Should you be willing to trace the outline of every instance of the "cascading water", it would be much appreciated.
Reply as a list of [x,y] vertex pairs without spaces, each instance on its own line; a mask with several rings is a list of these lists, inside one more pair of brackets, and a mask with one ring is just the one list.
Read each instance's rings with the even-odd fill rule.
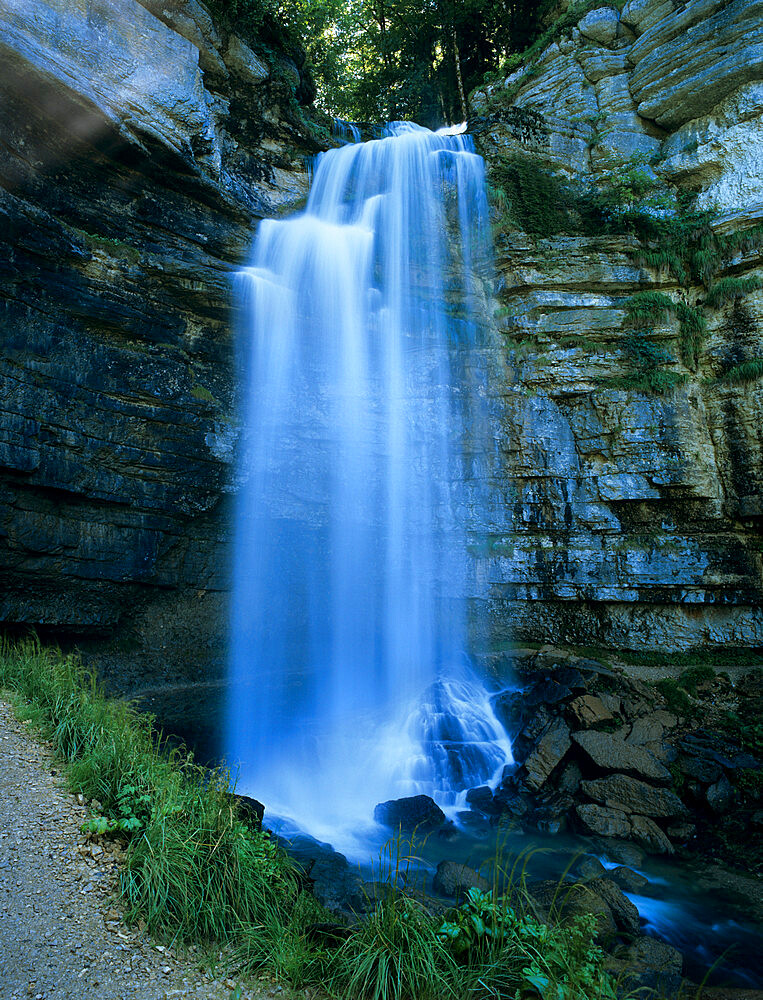
[[261,222],[252,265],[239,274],[249,352],[234,576],[231,685],[227,747],[228,759],[239,768],[239,788],[265,801],[268,811],[336,844],[339,832],[367,825],[377,802],[424,791],[447,806],[465,789],[495,779],[511,756],[510,745],[470,664],[467,606],[471,572],[466,530],[477,509],[488,504],[483,448],[487,422],[479,354],[479,278],[490,266],[488,215],[482,161],[465,135],[398,123],[384,139],[344,146],[320,156],[306,212],[287,220]]

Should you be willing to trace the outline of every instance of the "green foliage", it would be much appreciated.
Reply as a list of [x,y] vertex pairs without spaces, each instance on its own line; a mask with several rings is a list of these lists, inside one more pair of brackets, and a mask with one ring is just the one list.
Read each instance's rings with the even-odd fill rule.
[[665,678],[657,682],[656,686],[665,699],[669,711],[675,714],[685,716],[691,711],[692,702],[689,696],[693,698],[697,696],[697,690],[700,685],[715,678],[716,673],[712,666],[706,663],[692,664],[681,673],[677,679],[671,678]]
[[657,682],[656,688],[664,697],[668,710],[674,714],[680,716],[687,716],[691,710],[692,704],[685,690],[679,685],[678,681],[672,678],[665,678]]
[[696,370],[707,333],[706,321],[702,312],[699,308],[690,306],[684,302],[678,302],[675,307],[679,322],[679,339],[681,358],[686,366]]
[[608,176],[603,184],[590,190],[584,197],[590,216],[612,231],[637,232],[645,226],[660,225],[674,208],[673,196],[660,184],[656,176],[638,153],[619,169]]
[[679,327],[679,340],[681,359],[687,367],[696,368],[706,335],[706,322],[700,309],[689,305],[682,301],[674,301],[663,293],[649,291],[635,294],[625,303],[626,323],[639,328],[626,336],[624,346],[636,370],[630,378],[647,386],[653,391],[662,392],[683,381],[685,377],[660,367],[672,362],[672,358],[648,339],[653,332],[642,324],[663,322],[671,315],[677,316]]
[[735,712],[730,711],[723,714],[720,723],[720,728],[731,737],[737,740],[744,748],[759,758],[763,757],[763,719],[755,717],[741,717]]
[[763,287],[763,281],[757,275],[745,278],[726,277],[711,286],[706,296],[706,304],[714,308],[718,308],[738,298]]
[[734,366],[721,376],[721,381],[733,384],[745,384],[763,378],[763,359],[757,358]]
[[[508,74],[522,65],[532,65],[542,54],[549,45],[573,27],[588,12],[603,6],[608,6],[621,11],[626,0],[612,0],[608,3],[602,3],[598,0],[579,0],[579,2],[571,4],[569,8],[540,33],[535,28],[535,36],[529,45],[521,51],[515,51],[501,61],[500,70],[502,75]],[[542,24],[542,15],[554,9],[557,4],[547,3],[538,5],[540,15],[535,24]]]
[[491,172],[491,192],[493,203],[503,214],[501,228],[519,228],[528,233],[547,235],[576,231],[579,225],[571,214],[574,208],[574,200],[570,193],[554,174],[528,158],[514,157],[497,161]]
[[451,918],[440,925],[438,936],[464,968],[464,983],[481,986],[483,996],[537,998],[544,1000],[588,1000],[595,997],[610,1000],[616,996],[614,982],[604,970],[604,951],[594,943],[597,927],[595,917],[591,915],[572,917],[546,925],[528,914],[519,914],[505,899],[497,899],[491,894],[472,889],[462,905]]
[[438,936],[458,959],[471,959],[503,945],[511,931],[511,925],[514,915],[504,904],[495,901],[491,893],[472,888],[468,891],[466,899],[452,919],[444,922],[438,930]]
[[663,293],[652,291],[645,291],[632,296],[625,302],[626,319],[629,325],[635,326],[643,323],[664,321],[674,314],[676,306],[672,299]]
[[735,776],[735,786],[741,794],[744,799],[753,800],[758,800],[763,794],[763,771],[749,768],[739,770]]
[[657,651],[643,650],[619,650],[619,657],[627,664],[653,666],[691,667],[695,664],[706,664],[719,667],[724,666],[738,667],[755,665],[763,662],[763,650],[731,647],[702,648],[672,652],[661,650]]
[[150,816],[150,796],[135,785],[124,785],[117,794],[114,815],[109,816],[103,815],[90,817],[82,827],[83,831],[101,835],[118,832],[132,834],[144,829]]
[[676,761],[667,765],[669,771],[671,775],[673,787],[680,796],[686,783],[685,775]]
[[339,950],[328,980],[329,990],[340,996],[360,1000],[444,1000],[448,997],[456,997],[456,965],[438,936],[436,924],[420,903],[400,894],[382,901]]
[[219,405],[219,402],[213,394],[205,387],[199,384],[195,384],[191,389],[191,395],[198,400]]
[[628,375],[611,383],[614,387],[618,387],[650,393],[662,394],[683,383],[687,377],[666,367],[673,360],[670,355],[651,340],[649,331],[637,330],[627,334],[624,340],[624,347],[630,362],[631,371]]
[[678,685],[691,695],[696,696],[698,687],[702,684],[714,680],[716,675],[715,670],[708,664],[696,664],[689,667],[680,674],[678,680]]
[[297,893],[297,880],[287,858],[266,835],[249,829],[239,818],[229,788],[228,772],[208,772],[177,751],[165,752],[156,742],[150,716],[138,714],[124,703],[105,698],[93,678],[75,658],[44,649],[29,640],[14,646],[5,643],[0,650],[0,687],[12,689],[31,706],[31,716],[51,739],[55,753],[65,762],[67,778],[72,790],[103,803],[105,824],[96,821],[92,832],[120,832],[129,838],[126,866],[120,884],[131,918],[143,917],[152,931],[163,930],[184,940],[235,940],[243,927],[257,926],[265,948],[274,945],[288,923]]

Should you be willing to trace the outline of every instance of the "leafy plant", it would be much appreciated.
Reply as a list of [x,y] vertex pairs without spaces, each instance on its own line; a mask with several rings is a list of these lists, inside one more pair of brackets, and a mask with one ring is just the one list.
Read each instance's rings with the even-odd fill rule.
[[763,377],[763,359],[758,358],[744,362],[734,366],[721,376],[720,380],[732,384],[745,384],[754,381]]
[[677,682],[679,686],[693,696],[696,696],[699,685],[715,679],[716,673],[712,666],[708,664],[697,664],[689,667],[680,674]]
[[674,714],[680,716],[685,716],[691,711],[692,703],[686,692],[678,683],[674,678],[664,678],[656,683],[656,688],[664,697],[668,710]]
[[616,994],[613,979],[603,970],[604,952],[594,941],[597,929],[594,915],[575,916],[553,924],[542,923],[528,913],[520,914],[505,901],[497,899],[491,894],[473,888],[452,919],[444,921],[437,934],[467,971],[466,980],[479,983],[485,991],[484,996],[537,997],[545,1000],[587,1000],[594,997],[613,1000]]
[[706,296],[706,304],[715,308],[720,307],[735,299],[748,294],[763,287],[763,280],[757,276],[752,276],[744,278],[729,276],[722,279],[712,285]]
[[134,785],[124,785],[117,794],[114,813],[110,815],[91,816],[82,827],[83,831],[101,835],[109,833],[119,832],[133,834],[145,828],[150,816],[151,799],[149,794]]
[[501,945],[510,931],[513,912],[495,901],[491,893],[472,888],[468,892],[465,900],[452,919],[443,923],[438,931],[438,936],[443,943],[447,944],[453,954],[460,958],[471,957],[484,952],[487,946]]

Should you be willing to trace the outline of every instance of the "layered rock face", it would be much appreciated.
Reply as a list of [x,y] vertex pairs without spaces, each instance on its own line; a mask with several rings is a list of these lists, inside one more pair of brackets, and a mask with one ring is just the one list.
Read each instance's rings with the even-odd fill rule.
[[[262,55],[215,23],[196,0],[0,0],[0,210],[3,219],[0,300],[5,328],[0,380],[0,621],[83,635],[119,631],[119,669],[146,649],[172,673],[222,662],[234,473],[236,352],[231,307],[234,270],[247,255],[257,220],[295,207],[307,192],[306,158],[326,140],[303,116],[294,96],[309,98],[309,84],[291,58]],[[705,305],[706,290],[639,263],[639,242],[631,235],[538,235],[514,227],[499,238],[504,357],[491,384],[503,416],[501,446],[506,502],[479,568],[490,589],[490,620],[499,637],[643,648],[763,644],[761,383],[725,381],[729,369],[761,358],[762,293],[752,288],[718,308]],[[761,4],[750,2],[631,0],[621,11],[605,6],[589,12],[526,67],[473,98],[476,132],[492,169],[511,156],[532,161],[578,184],[607,183],[640,159],[665,191],[692,189],[725,233],[763,220]],[[625,323],[627,298],[650,288],[703,309],[710,331],[695,368],[680,362],[676,317],[664,318],[653,331],[686,381],[659,395],[615,385],[629,369]],[[759,251],[740,244],[716,278],[763,275]]]
[[[530,163],[557,176],[573,190],[617,190],[627,206],[629,176],[661,193],[657,214],[674,212],[680,192],[696,193],[695,210],[711,211],[719,235],[748,230],[757,238],[730,242],[712,282],[734,277],[733,295],[711,297],[708,283],[679,281],[669,267],[647,267],[643,244],[627,231],[552,235],[523,232],[520,224],[505,226],[499,235],[503,344],[516,381],[505,390],[504,466],[514,486],[514,524],[497,532],[484,570],[491,584],[494,617],[519,639],[659,649],[762,644],[763,384],[749,369],[763,356],[763,293],[755,288],[763,274],[758,226],[763,217],[763,19],[759,2],[630,0],[620,12],[612,5],[590,11],[510,76],[472,95],[477,135],[495,178],[505,163]],[[671,373],[673,385],[655,393],[627,386],[634,362],[628,347],[628,299],[649,290],[701,313],[708,332],[694,364],[681,360],[679,321],[664,314],[647,324],[648,352]],[[745,382],[732,377],[747,363]]]
[[162,658],[162,645],[173,646],[176,661],[208,661],[225,618],[229,533],[227,499],[233,488],[233,447],[237,433],[233,410],[235,354],[231,318],[233,271],[247,256],[257,219],[295,207],[307,192],[306,158],[318,151],[321,137],[306,121],[294,96],[307,85],[291,58],[271,56],[267,62],[236,36],[219,30],[204,7],[190,0],[0,0],[0,187],[3,344],[0,381],[0,575],[0,620],[81,633],[104,631],[127,619]]

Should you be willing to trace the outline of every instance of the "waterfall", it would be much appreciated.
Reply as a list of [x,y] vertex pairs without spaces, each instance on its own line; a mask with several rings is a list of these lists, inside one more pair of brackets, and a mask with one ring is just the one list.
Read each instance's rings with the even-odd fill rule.
[[243,396],[243,436],[235,548],[231,672],[226,756],[239,770],[239,788],[263,800],[269,812],[335,843],[337,831],[368,823],[378,801],[424,792],[452,806],[468,787],[495,780],[511,756],[510,745],[472,666],[468,600],[475,583],[466,529],[490,498],[482,457],[492,438],[485,403],[484,369],[480,362],[482,277],[489,276],[491,257],[483,162],[457,128],[435,132],[398,122],[383,139],[346,145],[320,156],[306,210],[293,218],[261,222],[251,263],[237,277],[245,322],[246,380]]

